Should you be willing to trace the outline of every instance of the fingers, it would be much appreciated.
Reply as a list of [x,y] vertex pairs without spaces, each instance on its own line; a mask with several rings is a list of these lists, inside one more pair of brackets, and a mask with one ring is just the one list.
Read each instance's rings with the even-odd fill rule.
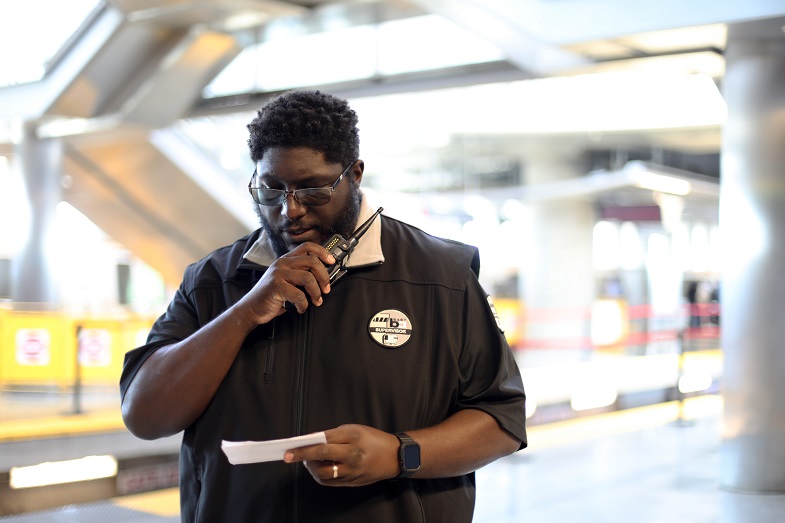
[[335,262],[334,257],[324,248],[316,244],[306,243],[298,247],[275,262],[273,269],[274,275],[280,277],[279,289],[285,301],[291,302],[300,313],[307,309],[309,302],[317,306],[322,305],[322,294],[330,293],[330,286],[329,275],[324,264],[330,264]]
[[[334,461],[306,461],[304,464],[314,478],[321,484],[336,484],[340,480],[345,483],[347,479],[345,475],[341,471],[341,463]],[[344,469],[348,468],[343,464]]]
[[306,270],[301,267],[290,269],[285,269],[280,272],[283,279],[282,285],[279,288],[288,301],[298,307],[298,310],[307,308],[309,301],[315,305],[322,305],[322,293],[329,293],[329,278],[326,285],[322,285],[318,280],[316,275],[310,270]]
[[352,486],[357,484],[358,473],[355,468],[346,463],[335,461],[317,461],[307,460],[302,462],[311,475],[319,484],[327,486]]
[[263,323],[285,312],[284,307],[303,313],[312,304],[319,307],[323,301],[323,295],[330,292],[329,276],[325,264],[336,263],[334,258],[324,247],[311,243],[304,243],[276,260],[267,270],[252,292],[247,295],[243,301],[259,323]]
[[356,441],[357,437],[356,430],[353,430],[354,425],[343,425],[336,428],[325,431],[325,436],[327,443],[307,446],[291,449],[285,452],[284,457],[285,462],[290,463],[304,461],[347,461],[350,457],[348,451],[350,447],[347,445]]
[[334,444],[320,444],[292,449],[285,452],[284,457],[284,462],[291,463],[309,461],[335,461],[339,460],[338,454],[340,453],[340,448]]
[[348,424],[324,432],[328,443],[291,449],[284,454],[284,461],[288,463],[303,462],[306,468],[315,480],[321,484],[331,486],[357,486],[370,484],[380,480],[394,477],[398,474],[397,457],[398,440],[394,435],[366,426]]
[[335,486],[350,484],[354,479],[354,474],[352,466],[346,462],[335,459],[322,459],[318,456],[337,455],[341,453],[337,445],[322,444],[307,447],[303,447],[287,451],[284,456],[284,461],[288,463],[302,462],[313,478],[320,484]]

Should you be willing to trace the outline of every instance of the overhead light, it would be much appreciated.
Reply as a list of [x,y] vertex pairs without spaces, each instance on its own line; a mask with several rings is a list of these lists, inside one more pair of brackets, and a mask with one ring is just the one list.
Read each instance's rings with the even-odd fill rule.
[[611,299],[599,299],[594,302],[591,307],[591,317],[590,334],[592,343],[595,347],[602,346],[611,346],[620,343],[624,335],[625,327],[627,320],[623,306],[619,300]]
[[606,385],[598,384],[592,389],[587,388],[578,393],[574,393],[571,397],[570,403],[571,407],[574,411],[583,411],[611,406],[617,400],[617,390],[611,385]]
[[224,23],[224,28],[229,31],[238,31],[262,25],[265,22],[270,19],[269,15],[263,12],[257,11],[246,11],[227,17]]
[[636,173],[636,186],[640,188],[681,196],[685,196],[691,192],[691,185],[688,181],[664,175],[648,172]]
[[37,465],[11,468],[9,483],[11,488],[16,489],[28,488],[98,479],[117,476],[118,464],[115,457],[107,455],[101,456],[89,456],[78,459],[63,461],[42,463]]
[[36,130],[37,137],[42,139],[49,138],[57,138],[110,130],[116,127],[121,123],[119,119],[115,114],[110,116],[94,118],[59,118],[40,124]]
[[631,161],[626,164],[623,170],[628,173],[631,177],[635,186],[641,188],[664,193],[681,196],[685,196],[691,192],[692,186],[689,181],[669,175],[656,172],[647,167],[645,163],[637,161]]
[[614,376],[618,370],[607,366],[598,366],[592,369],[587,367],[587,372],[577,380],[573,387],[570,402],[571,408],[575,411],[581,411],[606,407],[610,406],[617,400],[618,394]]
[[712,384],[712,377],[710,374],[702,373],[696,373],[692,374],[685,374],[678,379],[678,389],[680,393],[687,393],[704,391],[710,388]]

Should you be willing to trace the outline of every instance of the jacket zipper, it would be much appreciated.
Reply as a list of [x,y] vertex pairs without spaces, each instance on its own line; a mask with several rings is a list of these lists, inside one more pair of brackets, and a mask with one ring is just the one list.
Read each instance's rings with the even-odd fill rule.
[[[301,435],[303,430],[303,408],[306,358],[307,336],[311,311],[310,308],[298,319],[299,327],[297,330],[300,334],[300,342],[298,374],[296,378],[297,390],[295,402],[295,435]],[[304,465],[300,465],[295,468],[295,476],[293,498],[293,523],[299,523],[301,520],[300,507],[301,487]]]
[[271,323],[270,333],[268,337],[268,348],[263,375],[263,381],[266,385],[272,383],[274,374],[273,372],[275,351],[275,333],[277,318],[274,318]]

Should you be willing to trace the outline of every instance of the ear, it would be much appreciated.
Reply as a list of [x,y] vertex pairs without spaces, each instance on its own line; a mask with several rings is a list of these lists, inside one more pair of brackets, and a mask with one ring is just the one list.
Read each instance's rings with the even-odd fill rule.
[[353,166],[350,172],[353,176],[354,183],[360,186],[364,171],[364,163],[362,160],[358,159]]

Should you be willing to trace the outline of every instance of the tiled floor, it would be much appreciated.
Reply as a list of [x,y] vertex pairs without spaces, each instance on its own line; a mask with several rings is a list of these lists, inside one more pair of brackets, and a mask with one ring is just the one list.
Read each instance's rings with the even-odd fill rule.
[[[719,484],[719,432],[721,405],[717,396],[692,399],[686,411],[688,422],[676,423],[678,409],[674,403],[535,427],[530,431],[530,448],[485,467],[477,472],[478,500],[475,515],[475,523],[773,523],[785,521],[785,495],[757,495],[733,493],[722,489]],[[176,488],[160,492],[67,507],[58,510],[0,518],[1,523],[87,523],[111,521],[115,523],[173,523],[178,520]]]
[[[666,423],[633,430],[600,431],[582,438],[578,434],[573,441],[540,449],[534,440],[531,449],[496,463],[478,472],[479,497],[475,521],[481,523],[770,523],[785,521],[785,495],[756,495],[732,493],[719,488],[719,416],[713,415],[688,424]],[[582,430],[576,423],[575,430]]]

